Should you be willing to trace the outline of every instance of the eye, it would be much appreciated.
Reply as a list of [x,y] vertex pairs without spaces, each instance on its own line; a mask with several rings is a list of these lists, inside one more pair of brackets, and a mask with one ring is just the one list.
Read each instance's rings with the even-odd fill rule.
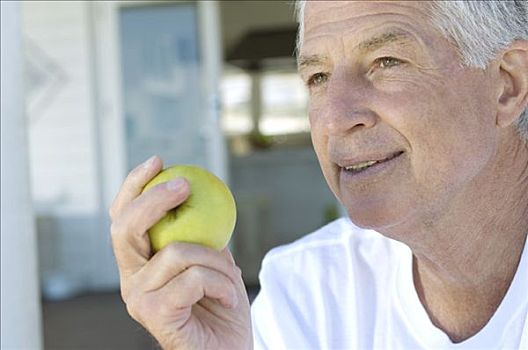
[[319,86],[324,83],[327,82],[328,78],[329,77],[327,73],[316,73],[309,77],[308,81],[307,82],[308,87],[314,87]]
[[401,65],[404,62],[394,57],[379,57],[381,58],[377,58],[374,62],[374,68],[381,68],[383,69]]

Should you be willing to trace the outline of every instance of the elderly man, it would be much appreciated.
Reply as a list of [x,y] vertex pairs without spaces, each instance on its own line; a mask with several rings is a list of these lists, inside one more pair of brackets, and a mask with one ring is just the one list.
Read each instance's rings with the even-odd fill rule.
[[157,156],[131,172],[111,208],[113,244],[120,269],[123,297],[132,316],[146,327],[166,349],[246,349],[253,347],[271,349],[436,349],[507,349],[528,348],[528,142],[528,4],[522,1],[486,2],[313,1],[299,4],[299,71],[310,92],[309,116],[314,147],[328,185],[347,210],[348,215],[287,246],[270,251],[263,262],[260,276],[262,289],[252,307],[251,317],[240,273],[227,250],[219,253],[196,245],[175,243],[152,256],[145,232],[169,209],[181,204],[190,192],[185,181],[159,186],[139,196],[141,189],[163,166]]

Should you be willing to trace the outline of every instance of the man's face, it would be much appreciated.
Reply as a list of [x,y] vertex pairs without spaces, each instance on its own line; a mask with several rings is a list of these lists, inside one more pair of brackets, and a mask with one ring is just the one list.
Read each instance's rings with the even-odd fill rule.
[[450,202],[475,180],[493,157],[498,143],[493,100],[497,100],[487,72],[462,67],[455,47],[428,23],[428,4],[419,2],[380,2],[308,1],[305,13],[305,33],[299,57],[299,70],[310,91],[309,115],[312,131],[313,144],[325,177],[331,189],[347,209],[352,220],[360,226],[379,229],[392,227],[402,223],[419,223],[432,218],[448,208]]

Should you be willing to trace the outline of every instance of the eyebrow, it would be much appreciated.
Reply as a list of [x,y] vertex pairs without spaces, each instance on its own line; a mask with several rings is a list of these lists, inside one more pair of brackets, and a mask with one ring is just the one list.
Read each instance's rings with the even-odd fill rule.
[[394,32],[386,32],[362,42],[358,46],[359,50],[366,52],[371,52],[376,50],[388,44],[388,43],[399,42],[410,41],[410,37],[406,34],[401,32],[397,32],[393,31]]
[[315,55],[304,56],[300,56],[298,60],[298,67],[301,68],[301,67],[316,66],[324,64],[328,59],[327,56],[324,56],[315,54]]
[[[364,53],[372,52],[388,44],[388,43],[412,41],[411,37],[407,34],[403,33],[399,31],[389,31],[391,32],[386,32],[368,39],[355,46]],[[315,54],[316,55],[300,56],[298,60],[298,66],[299,68],[311,66],[316,66],[324,64],[328,60],[327,56]]]

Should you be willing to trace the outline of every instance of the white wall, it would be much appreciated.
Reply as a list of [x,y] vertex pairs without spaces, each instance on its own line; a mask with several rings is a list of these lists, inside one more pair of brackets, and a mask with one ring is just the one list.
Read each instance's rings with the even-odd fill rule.
[[0,348],[5,349],[42,349],[41,317],[37,271],[36,241],[29,189],[26,119],[24,115],[22,74],[23,70],[22,57],[21,14],[18,2],[1,2],[1,99],[1,249],[1,333]]
[[[44,292],[63,294],[88,289],[99,283],[100,276],[105,274],[105,266],[101,266],[101,249],[110,250],[108,232],[100,232],[108,228],[102,226],[100,180],[98,173],[98,160],[94,92],[93,49],[90,4],[86,2],[36,2],[23,2],[23,25],[26,44],[26,64],[28,68],[28,93],[27,106],[29,121],[29,144],[33,198],[37,215],[41,270]],[[115,274],[115,266],[109,265],[110,274]]]
[[30,56],[29,67],[36,67],[42,75],[42,83],[35,79],[28,81],[36,86],[29,90],[47,91],[46,100],[41,102],[38,109],[33,107],[37,101],[36,92],[29,97],[30,145],[33,193],[39,213],[64,215],[69,214],[89,214],[97,209],[95,166],[93,111],[91,101],[91,91],[90,54],[88,50],[88,30],[86,5],[81,2],[36,2],[23,2],[24,23],[24,32],[27,43],[26,55]]

